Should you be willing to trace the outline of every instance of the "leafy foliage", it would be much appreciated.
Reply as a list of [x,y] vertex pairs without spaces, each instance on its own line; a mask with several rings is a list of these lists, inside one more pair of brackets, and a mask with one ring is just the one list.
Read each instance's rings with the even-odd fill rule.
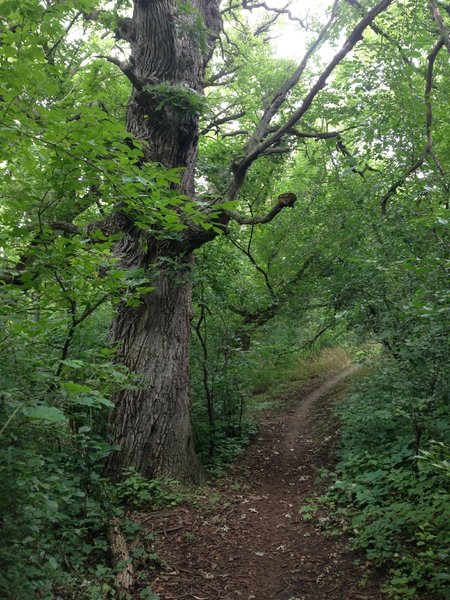
[[[450,491],[447,465],[448,449],[441,440],[449,440],[449,409],[441,395],[433,412],[419,417],[410,393],[417,390],[396,365],[388,362],[363,381],[340,408],[343,425],[341,460],[337,467],[337,475],[326,501],[338,503],[337,515],[354,536],[354,545],[365,550],[369,559],[376,565],[389,563],[392,576],[386,589],[396,598],[414,598],[421,590],[432,590],[437,596],[444,595],[449,583],[447,570],[449,555],[450,530],[448,526],[448,516],[450,508]],[[416,433],[418,419],[423,427],[421,448],[418,454]]]
[[156,110],[173,107],[177,113],[181,114],[194,115],[200,114],[205,111],[206,102],[204,97],[193,90],[183,88],[179,86],[171,85],[167,83],[162,83],[144,87],[144,89],[157,103]]
[[148,480],[144,478],[137,472],[133,468],[125,470],[123,480],[118,483],[114,489],[114,495],[119,503],[136,508],[146,507],[152,509],[156,509],[171,506],[175,506],[187,500],[188,496],[186,491],[181,488],[179,483],[170,479],[156,479]]

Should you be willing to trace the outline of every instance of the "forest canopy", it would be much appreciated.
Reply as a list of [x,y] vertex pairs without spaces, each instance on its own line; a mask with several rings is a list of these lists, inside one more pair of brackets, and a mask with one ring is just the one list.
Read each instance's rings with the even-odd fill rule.
[[[341,434],[340,459],[327,499],[333,511],[338,505],[357,530],[354,543],[377,565],[388,564],[392,577],[390,594],[412,599],[421,592],[444,596],[448,587],[449,532],[448,281],[450,6],[437,0],[334,0],[315,12],[307,3],[246,0],[111,0],[3,0],[0,5],[0,427],[2,532],[0,590],[6,598],[115,598],[116,570],[108,564],[108,535],[112,520],[122,518],[132,488],[171,497],[161,481],[199,484],[234,460],[253,436],[256,424],[247,409],[258,395],[291,375],[299,361],[329,347],[344,346],[355,361],[365,359],[364,376],[340,406]],[[144,594],[146,582],[140,581],[134,591]]]

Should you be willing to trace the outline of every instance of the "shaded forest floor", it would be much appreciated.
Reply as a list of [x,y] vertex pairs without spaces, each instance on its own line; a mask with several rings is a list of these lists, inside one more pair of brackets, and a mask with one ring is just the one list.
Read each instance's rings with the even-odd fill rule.
[[185,506],[163,511],[134,515],[149,540],[147,549],[162,560],[151,575],[152,587],[162,600],[239,600],[295,600],[322,599],[335,600],[382,599],[386,597],[380,592],[381,582],[367,575],[366,566],[360,556],[349,550],[346,540],[341,537],[325,537],[324,528],[329,518],[322,509],[306,520],[298,510],[325,485],[319,476],[320,469],[334,466],[337,426],[332,414],[332,406],[344,393],[353,369],[348,368],[323,382],[313,380],[282,401],[282,407],[266,412],[260,422],[259,435],[240,461],[228,472],[226,479],[214,485],[191,506]]

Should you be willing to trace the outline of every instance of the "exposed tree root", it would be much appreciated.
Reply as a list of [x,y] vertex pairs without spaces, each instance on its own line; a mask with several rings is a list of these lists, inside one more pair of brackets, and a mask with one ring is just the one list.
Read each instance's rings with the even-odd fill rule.
[[120,522],[117,517],[113,517],[110,521],[107,530],[107,537],[110,547],[111,555],[114,566],[120,564],[125,564],[118,572],[115,579],[115,586],[119,592],[129,592],[134,586],[135,580],[135,576],[131,558],[126,540],[120,528]]

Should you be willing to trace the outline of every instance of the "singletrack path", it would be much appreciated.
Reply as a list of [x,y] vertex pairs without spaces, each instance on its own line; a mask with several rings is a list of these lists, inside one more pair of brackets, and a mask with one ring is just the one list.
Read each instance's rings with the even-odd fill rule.
[[331,377],[311,392],[288,399],[285,409],[268,412],[262,422],[257,440],[249,447],[243,459],[231,469],[230,478],[201,497],[197,507],[179,507],[174,510],[138,515],[144,530],[157,536],[151,548],[160,557],[163,566],[152,573],[153,589],[164,600],[382,600],[385,596],[379,591],[381,583],[369,578],[370,584],[360,584],[366,574],[363,560],[348,549],[345,539],[324,537],[323,530],[328,518],[322,509],[306,521],[298,509],[324,485],[318,476],[320,469],[333,466],[335,460],[333,454],[336,438],[336,424],[331,414],[333,401],[344,393],[346,381],[356,369],[351,367]]

